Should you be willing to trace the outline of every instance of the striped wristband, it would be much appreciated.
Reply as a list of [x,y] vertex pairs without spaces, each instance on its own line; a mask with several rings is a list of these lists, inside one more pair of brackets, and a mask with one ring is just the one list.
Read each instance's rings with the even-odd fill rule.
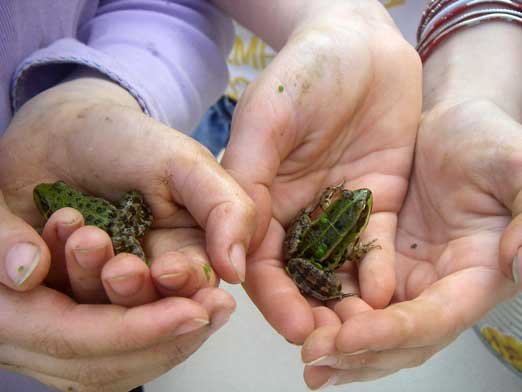
[[417,38],[418,42],[417,49],[423,62],[424,62],[435,48],[442,42],[459,30],[489,21],[503,21],[514,22],[522,25],[522,0],[431,0],[423,14],[417,33]]

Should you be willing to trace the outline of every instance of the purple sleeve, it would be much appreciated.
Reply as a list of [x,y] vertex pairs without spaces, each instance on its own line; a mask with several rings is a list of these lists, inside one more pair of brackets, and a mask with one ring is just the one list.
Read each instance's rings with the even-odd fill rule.
[[77,39],[66,38],[56,41],[48,47],[37,51],[21,63],[15,75],[11,91],[14,110],[18,109],[23,103],[40,92],[58,83],[77,65],[91,68],[111,79],[129,91],[138,101],[145,113],[167,124],[187,133],[191,131],[208,107],[217,100],[226,86],[228,74],[225,60],[233,42],[233,26],[230,20],[206,0],[101,0],[95,16],[79,26]]

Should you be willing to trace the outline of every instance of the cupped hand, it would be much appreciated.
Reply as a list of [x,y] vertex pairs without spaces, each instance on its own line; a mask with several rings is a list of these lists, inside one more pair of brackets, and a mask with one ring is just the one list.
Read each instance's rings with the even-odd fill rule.
[[258,227],[252,247],[257,249],[248,259],[245,289],[275,329],[290,341],[301,344],[314,327],[312,305],[303,297],[285,272],[281,251],[285,228],[299,211],[313,203],[326,187],[345,181],[345,187],[352,189],[363,187],[370,188],[374,194],[374,210],[365,234],[366,239],[377,239],[382,250],[369,252],[358,271],[361,297],[374,307],[383,307],[388,303],[395,288],[394,271],[396,221],[407,189],[421,104],[421,73],[420,62],[415,52],[400,35],[385,9],[377,1],[351,2],[339,1],[309,11],[272,62],[241,98],[234,114],[230,142],[223,157],[223,165],[255,201],[258,214]]
[[350,298],[337,305],[337,313],[343,315],[340,320],[322,324],[307,340],[303,348],[303,361],[312,365],[305,368],[305,380],[310,387],[316,388],[328,382],[336,384],[373,379],[422,363],[475,323],[496,304],[522,291],[522,285],[517,286],[512,279],[510,265],[522,247],[521,225],[522,199],[522,124],[490,101],[482,100],[448,101],[440,103],[424,114],[418,136],[414,168],[408,194],[399,218],[397,240],[397,284],[393,304],[382,310],[374,309],[360,299]]
[[[1,223],[12,230],[3,230],[2,253],[5,257],[9,246],[18,246],[17,265],[2,276],[2,282],[12,288],[25,289],[35,286],[45,277],[50,265],[50,253],[34,231],[30,231],[22,220],[34,226],[42,226],[42,220],[35,207],[32,196],[33,187],[38,183],[62,180],[91,194],[116,201],[127,190],[136,189],[142,192],[154,215],[154,227],[145,238],[145,248],[152,260],[152,276],[146,277],[143,303],[158,297],[150,283],[154,281],[161,291],[183,286],[189,296],[196,288],[215,285],[217,279],[211,276],[206,283],[185,282],[213,273],[206,265],[208,259],[219,276],[230,282],[238,282],[243,279],[245,253],[254,230],[254,207],[247,195],[215,161],[208,151],[188,137],[145,116],[131,96],[117,85],[99,78],[83,77],[62,84],[44,92],[25,104],[16,115],[0,142],[0,188],[3,192],[2,213],[9,217]],[[72,212],[60,212],[53,222],[49,222],[43,233],[54,253],[49,277],[63,285],[67,276],[64,265],[74,260],[73,280],[96,283],[104,263],[112,258],[110,241],[104,233],[91,227],[83,227],[83,220]],[[147,273],[142,262],[132,255],[121,255],[117,266],[106,274],[106,281],[117,272],[124,277],[126,272]],[[79,249],[82,254],[87,271],[82,271],[72,249],[65,243],[70,239],[88,247]],[[30,261],[27,266],[22,262],[24,253]],[[29,253],[35,244],[40,252]],[[194,288],[186,289],[185,283]]]
[[156,302],[127,309],[116,305],[79,305],[66,296],[42,285],[27,292],[17,292],[0,285],[0,302],[2,313],[0,320],[0,338],[2,342],[0,353],[0,367],[30,376],[61,391],[127,391],[157,377],[183,361],[201,346],[207,338],[225,323],[236,307],[232,297],[221,289],[213,288],[202,289],[191,298],[165,298]]

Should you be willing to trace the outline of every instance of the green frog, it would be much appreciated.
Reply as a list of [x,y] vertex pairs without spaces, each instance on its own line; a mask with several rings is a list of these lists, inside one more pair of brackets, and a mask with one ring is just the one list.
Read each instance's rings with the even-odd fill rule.
[[329,187],[323,192],[317,205],[305,209],[298,215],[287,231],[283,245],[283,255],[286,262],[286,271],[303,293],[323,301],[334,299],[340,299],[357,294],[351,293],[343,293],[341,282],[334,272],[338,268],[347,261],[360,261],[369,250],[380,247],[374,244],[375,240],[365,244],[358,241],[368,223],[373,203],[372,192],[368,189],[348,190],[344,188],[344,182],[338,185]]
[[44,183],[38,185],[34,188],[33,195],[35,203],[42,216],[47,219],[57,210],[64,207],[71,207],[78,210],[83,216],[86,225],[94,225],[107,232],[111,239],[115,253],[128,252],[136,255],[145,261],[145,254],[138,239],[148,230],[152,223],[152,214],[141,193],[137,191],[130,191],[124,194],[119,202],[112,203],[102,198],[87,195],[62,181],[50,184]]

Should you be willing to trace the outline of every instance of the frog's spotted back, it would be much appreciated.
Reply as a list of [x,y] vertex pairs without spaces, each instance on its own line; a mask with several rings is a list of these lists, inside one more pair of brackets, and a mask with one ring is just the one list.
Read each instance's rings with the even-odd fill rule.
[[46,220],[57,210],[66,207],[70,207],[77,210],[83,215],[86,225],[94,225],[107,232],[111,238],[115,253],[127,252],[132,253],[145,260],[145,255],[138,240],[152,224],[152,214],[139,191],[128,191],[122,198],[120,202],[115,205],[105,199],[88,195],[61,181],[51,184],[38,184],[33,191],[34,202],[42,215]]
[[86,225],[94,225],[106,231],[109,229],[110,225],[114,218],[116,209],[113,205],[104,199],[87,195],[79,191],[62,181],[59,181],[52,184],[40,184],[36,186],[33,193],[35,202],[43,216],[47,219],[57,210],[66,207],[70,207],[76,209],[82,213]]

